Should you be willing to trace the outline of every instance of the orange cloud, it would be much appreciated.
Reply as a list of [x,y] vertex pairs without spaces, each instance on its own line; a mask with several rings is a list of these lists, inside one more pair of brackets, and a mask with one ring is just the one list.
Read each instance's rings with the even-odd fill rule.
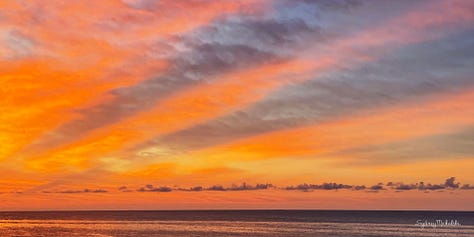
[[[2,20],[0,24],[0,34],[9,34],[19,32],[31,45],[28,54],[11,57],[13,52],[0,48],[2,90],[6,95],[6,99],[1,101],[2,114],[0,118],[1,129],[0,140],[4,144],[0,149],[0,160],[10,157],[42,135],[65,122],[80,118],[74,111],[101,103],[111,98],[106,93],[112,89],[135,84],[159,73],[166,67],[167,61],[147,58],[143,53],[150,45],[150,38],[165,38],[172,34],[185,32],[202,25],[222,14],[239,11],[241,6],[234,2],[212,2],[199,4],[177,3],[173,1],[165,2],[160,1],[160,7],[179,8],[180,11],[172,16],[161,16],[152,11],[135,10],[118,0],[89,3],[49,1],[47,5],[32,1],[21,3],[14,1],[3,2]],[[104,29],[103,24],[109,22],[121,26],[129,26],[129,31]],[[14,49],[25,46],[20,42],[12,41]],[[194,17],[192,21],[187,17],[192,13]]]
[[[313,77],[319,73],[334,69],[339,64],[356,59],[371,60],[371,55],[363,54],[352,50],[351,47],[367,48],[380,46],[397,41],[404,43],[410,43],[412,39],[426,39],[419,31],[429,29],[435,26],[442,27],[453,22],[461,22],[473,20],[464,14],[458,14],[464,9],[458,6],[451,8],[445,16],[435,21],[413,22],[416,17],[425,17],[436,15],[438,10],[445,5],[435,5],[429,12],[412,12],[380,28],[368,31],[346,40],[336,42],[328,47],[330,51],[311,63],[296,60],[284,65],[271,65],[225,77],[214,84],[199,86],[183,92],[161,102],[153,109],[116,124],[97,129],[82,139],[62,147],[56,148],[38,157],[29,160],[29,166],[39,168],[38,163],[63,160],[59,163],[67,163],[77,166],[87,167],[87,161],[95,157],[99,157],[127,147],[158,135],[168,133],[226,113],[245,106],[262,98],[266,94],[292,81],[300,81],[309,79],[309,72],[313,73]],[[295,80],[282,79],[286,76],[294,76]],[[393,29],[400,34],[386,34]],[[303,151],[305,147],[297,147]],[[341,52],[347,53],[342,56]]]
[[[162,163],[154,164],[158,160],[128,159],[127,155],[136,151],[136,145],[153,138],[186,128],[249,106],[286,85],[316,78],[323,73],[343,67],[376,60],[380,55],[400,46],[436,39],[471,25],[474,18],[472,1],[456,1],[431,3],[386,23],[347,38],[311,46],[288,61],[262,65],[220,76],[211,82],[177,92],[159,102],[151,109],[83,134],[70,143],[55,147],[47,146],[29,150],[31,145],[40,144],[43,135],[68,122],[81,119],[81,115],[74,111],[88,109],[111,100],[114,95],[108,94],[115,89],[133,85],[160,74],[169,67],[171,62],[149,55],[166,53],[167,49],[159,47],[149,50],[157,40],[180,44],[173,35],[187,33],[223,15],[241,12],[258,14],[265,2],[247,2],[243,5],[237,1],[210,1],[204,2],[156,1],[155,5],[139,6],[137,2],[112,0],[93,2],[51,1],[47,4],[37,1],[8,1],[0,1],[2,11],[0,17],[0,81],[4,97],[0,102],[0,156],[2,172],[11,169],[25,169],[17,173],[4,172],[4,176],[13,175],[0,184],[0,190],[16,190],[15,187],[32,188],[39,185],[48,185],[51,179],[61,179],[72,170],[80,172],[90,168],[98,168],[77,181],[101,182],[105,185],[112,185],[128,179],[135,183],[146,177],[157,177],[175,183],[185,183],[189,180],[209,182],[218,177],[227,183],[244,175],[253,180],[262,168],[251,166],[241,169],[234,164],[241,162],[317,156],[352,147],[398,141],[461,129],[474,125],[474,113],[470,101],[474,101],[474,93],[469,91],[459,95],[442,97],[421,103],[405,104],[380,110],[370,111],[334,121],[265,134],[190,153],[167,157],[166,148],[150,147],[164,153]],[[2,207],[14,209],[27,208],[39,209],[43,206],[55,208],[112,208],[120,206],[143,209],[185,204],[188,208],[216,207],[216,202],[221,202],[223,207],[260,207],[266,203],[267,207],[319,207],[314,196],[281,193],[224,195],[220,194],[200,194],[194,198],[173,194],[151,201],[149,194],[139,194],[146,202],[135,204],[138,196],[109,196],[95,193],[88,196],[76,192],[71,198],[42,194],[19,198],[11,192]],[[350,196],[334,200],[334,195],[323,195],[323,207],[350,208],[360,204],[368,208],[373,207],[373,200],[366,201],[367,196]],[[116,173],[100,181],[96,180],[102,166]],[[394,174],[398,169],[413,173],[420,170],[399,166],[384,169]],[[415,204],[424,204],[420,196],[407,196],[407,200],[415,200]],[[450,197],[444,196],[430,204],[435,206]],[[435,174],[445,163],[432,164]],[[467,158],[459,164],[467,167],[473,161]],[[393,198],[386,196],[380,200],[390,204]],[[62,184],[67,188],[80,187],[76,184]],[[394,202],[400,207],[417,207],[400,203]],[[337,204],[348,200],[353,201],[351,205]],[[465,207],[469,207],[468,196],[464,196]],[[377,203],[380,209],[388,206],[383,203]],[[84,201],[78,204],[77,197]]]
[[[167,133],[228,112],[258,100],[264,94],[258,93],[258,89],[265,89],[269,83],[280,83],[278,77],[293,73],[305,72],[308,65],[303,62],[292,62],[287,64],[280,64],[268,65],[230,75],[213,84],[199,86],[179,93],[159,103],[153,110],[142,113],[129,119],[124,120],[119,123],[95,130],[83,139],[76,142],[51,151],[30,161],[30,165],[47,161],[59,161],[77,165],[95,157],[99,157],[109,153],[151,138],[159,134]],[[253,94],[246,90],[248,84],[255,84]]]
[[474,113],[470,101],[474,100],[474,91],[471,90],[459,95],[449,95],[426,102],[402,105],[377,111],[367,111],[363,114],[319,124],[269,133],[245,139],[228,144],[210,148],[189,154],[189,157],[214,160],[245,160],[306,157],[333,152],[343,149],[371,144],[379,144],[452,131],[474,125]]

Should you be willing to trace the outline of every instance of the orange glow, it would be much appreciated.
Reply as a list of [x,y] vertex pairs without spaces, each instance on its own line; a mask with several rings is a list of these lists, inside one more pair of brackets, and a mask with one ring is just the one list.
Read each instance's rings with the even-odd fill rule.
[[[283,73],[293,73],[304,72],[308,65],[297,62],[295,63],[270,65],[229,76],[215,83],[196,87],[177,94],[161,102],[151,110],[116,124],[97,130],[82,140],[50,152],[29,162],[30,167],[34,168],[38,167],[36,161],[43,162],[66,162],[73,165],[87,165],[82,163],[107,154],[120,148],[132,145],[155,136],[183,128],[230,111],[246,105],[261,98],[262,94],[253,94],[249,92],[248,84],[254,85],[255,92],[266,87]],[[215,98],[220,98],[221,104],[215,104]],[[139,129],[145,124],[151,124],[143,129]],[[66,161],[65,157],[70,157]],[[280,83],[277,79],[276,83]]]
[[463,94],[454,96],[448,96],[436,101],[429,101],[421,104],[405,105],[401,107],[388,109],[384,111],[368,111],[366,115],[360,115],[329,122],[294,129],[279,131],[245,139],[233,143],[210,148],[192,156],[214,159],[234,160],[249,159],[266,159],[286,157],[311,156],[368,144],[380,144],[417,137],[441,133],[452,130],[461,129],[474,124],[474,111],[470,102],[474,100],[474,91],[469,91]]
[[[399,194],[407,205],[393,198],[394,190],[374,194],[367,190],[342,190],[343,195],[331,191],[286,190],[285,186],[307,183],[336,182],[368,186],[384,181],[417,182],[421,179],[442,184],[445,189],[459,194],[463,206],[447,205],[442,208],[473,209],[471,186],[453,188],[444,183],[450,176],[466,184],[474,182],[470,168],[474,163],[474,150],[469,147],[474,131],[472,35],[474,23],[474,1],[461,0],[414,3],[393,2],[393,8],[380,3],[358,4],[261,0],[239,1],[110,0],[92,1],[26,1],[0,0],[0,185],[1,209],[101,209],[204,208],[372,208],[385,208],[390,201],[398,208],[424,207],[425,193],[417,190]],[[242,184],[273,184],[279,188],[212,191],[206,188],[216,185],[235,188]],[[448,193],[432,193],[434,198],[425,207],[432,208],[449,199]],[[139,191],[147,186],[172,188],[172,192]],[[195,186],[204,188],[198,191],[188,189]]]
[[[0,67],[2,85],[7,93],[7,99],[0,102],[3,111],[0,120],[2,126],[9,126],[1,130],[10,132],[1,132],[0,141],[6,144],[0,148],[0,159],[5,159],[35,140],[41,135],[59,125],[78,118],[72,109],[86,108],[108,100],[107,92],[115,88],[131,85],[157,75],[165,67],[166,62],[156,60],[149,62],[141,55],[148,43],[142,43],[142,36],[132,33],[119,36],[121,40],[129,35],[139,39],[126,39],[135,47],[117,47],[114,43],[117,36],[94,26],[94,21],[103,17],[105,13],[116,11],[124,14],[130,10],[119,1],[101,1],[96,3],[95,11],[91,12],[88,4],[68,2],[59,5],[55,4],[48,5],[47,10],[52,13],[52,18],[61,18],[63,21],[46,20],[41,25],[26,28],[30,35],[39,46],[32,59],[26,58],[21,61],[4,61]],[[214,3],[191,6],[187,9],[194,11],[195,6],[203,11],[193,20],[192,24],[176,24],[172,27],[160,21],[155,21],[150,25],[139,25],[136,30],[148,31],[149,36],[164,37],[172,33],[187,31],[206,23],[216,15],[237,10],[237,3]],[[11,12],[18,12],[7,16],[11,24],[19,24],[26,27],[34,16],[32,12],[18,4],[7,2]],[[97,37],[64,31],[60,31],[56,29],[68,29],[72,26],[76,32],[88,32],[92,30]],[[186,19],[187,14],[176,16],[183,20],[173,22],[178,23]],[[125,72],[120,69],[125,66],[134,68]],[[80,12],[89,12],[86,18]],[[144,62],[137,65],[136,60]],[[155,26],[162,26],[164,31]],[[138,12],[146,15],[152,13]],[[20,133],[14,132],[18,130],[24,130]],[[30,2],[32,8],[35,2]],[[20,85],[17,80],[23,81]]]

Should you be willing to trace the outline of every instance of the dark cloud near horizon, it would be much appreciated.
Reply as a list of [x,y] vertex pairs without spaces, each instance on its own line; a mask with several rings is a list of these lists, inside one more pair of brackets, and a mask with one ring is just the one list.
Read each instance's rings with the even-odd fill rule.
[[402,182],[388,182],[387,184],[379,183],[375,185],[370,186],[362,185],[353,185],[333,183],[324,183],[319,185],[315,184],[306,184],[306,183],[294,186],[289,186],[282,189],[289,190],[298,190],[308,192],[306,191],[319,190],[336,190],[340,189],[353,190],[357,191],[360,190],[366,190],[371,192],[375,192],[385,190],[405,191],[412,190],[432,191],[439,190],[465,190],[474,189],[474,187],[469,184],[465,184],[461,185],[459,182],[455,182],[455,177],[450,177],[442,184],[434,184],[422,182],[417,183],[413,184],[405,184]]
[[[257,183],[253,185],[244,182],[239,185],[233,184],[229,186],[217,185],[212,185],[207,187],[201,186],[195,186],[188,188],[184,188],[176,186],[157,186],[150,184],[145,185],[135,190],[131,189],[127,186],[121,186],[117,188],[117,192],[169,192],[176,191],[193,192],[216,191],[220,191],[224,192],[229,191],[244,191],[267,190],[274,189],[278,190],[299,191],[307,192],[317,190],[342,190],[365,191],[386,191],[390,190],[401,191],[417,190],[426,191],[453,190],[474,190],[474,187],[469,184],[462,184],[456,181],[455,177],[451,177],[446,179],[444,183],[440,184],[434,184],[422,182],[411,184],[405,184],[402,182],[394,182],[380,183],[373,185],[354,185],[331,182],[326,182],[319,184],[304,183],[296,185],[279,187],[270,183]],[[109,193],[109,191],[105,189],[83,189],[81,190],[71,190],[49,191],[45,190],[41,193],[60,193],[67,194],[90,193]]]
[[220,185],[213,185],[206,188],[202,186],[197,186],[189,188],[181,188],[177,190],[184,191],[198,192],[205,191],[236,191],[257,190],[264,190],[268,189],[277,188],[273,184],[265,183],[266,184],[258,183],[254,185],[250,185],[245,182],[240,185],[232,184],[231,186],[227,187]]
[[121,191],[123,190],[127,190],[127,186],[121,186],[117,189]]
[[165,186],[156,187],[150,184],[148,184],[144,186],[146,187],[142,187],[138,189],[137,188],[137,192],[171,192],[172,190],[172,188]]
[[118,191],[123,192],[132,192],[134,191],[130,189],[126,186],[121,186],[117,188]]
[[380,190],[384,190],[385,189],[383,185],[380,183],[379,184],[371,186],[370,189],[371,190],[376,191]]
[[110,191],[103,189],[83,189],[81,190],[71,190],[53,191],[43,191],[43,193],[53,193],[70,194],[89,193],[107,193]]
[[[309,184],[303,183],[305,184],[301,184],[294,186],[290,186],[283,188],[286,190],[298,190],[302,191],[317,190],[330,190],[347,189],[351,189],[355,186],[345,184],[331,183],[324,183],[319,185],[317,184]],[[365,189],[365,186],[363,189],[362,186],[358,186],[358,190]]]
[[445,182],[445,186],[449,188],[459,188],[459,182],[455,183],[455,177],[452,177],[448,178]]
[[467,190],[474,189],[474,186],[472,186],[469,184],[466,184],[462,185],[460,189]]
[[396,183],[390,182],[386,185],[392,189],[393,189],[401,191],[412,190],[416,190],[433,191],[438,190],[453,189],[451,190],[458,189],[463,189],[462,187],[466,187],[465,189],[469,189],[470,185],[469,184],[465,184],[465,185],[460,188],[460,184],[459,182],[455,182],[455,177],[451,177],[447,179],[446,180],[444,184],[433,184],[422,182],[417,183],[413,184]]

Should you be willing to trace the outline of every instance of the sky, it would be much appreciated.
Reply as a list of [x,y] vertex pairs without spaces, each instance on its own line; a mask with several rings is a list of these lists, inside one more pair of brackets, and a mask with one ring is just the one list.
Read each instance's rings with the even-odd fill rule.
[[162,0],[45,1],[1,0],[0,8],[0,210],[151,209],[401,209],[474,210],[474,0],[437,1],[289,0],[184,1]]

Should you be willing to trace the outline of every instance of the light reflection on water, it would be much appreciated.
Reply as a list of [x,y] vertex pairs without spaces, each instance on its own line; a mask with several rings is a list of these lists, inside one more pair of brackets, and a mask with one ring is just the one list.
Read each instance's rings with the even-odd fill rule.
[[474,226],[469,225],[453,227],[422,228],[411,224],[354,223],[318,222],[269,222],[247,221],[165,221],[143,221],[83,220],[0,220],[0,236],[36,236],[40,237],[61,236],[69,236],[124,237],[135,236],[139,237],[152,236],[255,236],[313,236],[317,237],[340,236],[457,236],[474,236]]

